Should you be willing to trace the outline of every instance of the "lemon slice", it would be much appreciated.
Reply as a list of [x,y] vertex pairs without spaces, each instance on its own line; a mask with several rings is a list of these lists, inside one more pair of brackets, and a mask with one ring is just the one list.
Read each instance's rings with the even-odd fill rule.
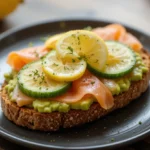
[[64,34],[62,32],[61,34],[57,34],[48,38],[45,43],[45,47],[51,49],[55,49],[55,45],[57,40]]
[[81,30],[74,30],[66,33],[61,36],[56,43],[56,50],[59,57],[67,61],[73,58],[74,59],[78,57],[79,58],[84,58],[90,67],[91,66],[93,69],[98,70],[102,70],[105,66],[107,60],[108,52],[107,48],[104,41],[98,36],[94,33],[89,31]]
[[56,52],[57,51],[53,50],[47,54],[43,59],[43,69],[46,74],[52,79],[58,81],[73,81],[81,77],[84,73],[86,69],[86,61],[85,63],[84,59],[78,60],[80,59],[73,59],[70,61],[63,61],[57,57]]

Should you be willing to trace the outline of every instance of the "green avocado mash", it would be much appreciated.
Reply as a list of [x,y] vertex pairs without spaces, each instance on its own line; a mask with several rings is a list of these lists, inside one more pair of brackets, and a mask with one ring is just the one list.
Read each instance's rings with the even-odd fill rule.
[[144,73],[148,71],[148,69],[143,62],[141,56],[137,53],[135,53],[136,57],[136,63],[132,71],[128,74],[123,77],[116,79],[112,79],[114,80],[110,79],[102,80],[103,83],[109,88],[113,95],[117,95],[128,90],[130,86],[132,80],[133,81],[138,81],[142,79],[143,72]]
[[92,104],[94,100],[91,98],[87,99],[83,100],[85,101],[78,102],[71,104],[62,103],[55,101],[41,100],[37,100],[33,101],[33,105],[32,103],[33,108],[39,112],[43,112],[48,113],[55,111],[63,112],[67,112],[71,109],[77,109],[84,110],[88,110],[91,105]]
[[15,101],[13,100],[12,100],[11,96],[12,98],[12,93],[17,83],[17,77],[16,79],[17,73],[18,72],[13,71],[12,72],[4,74],[5,80],[8,84],[5,86],[6,91],[9,93],[9,97],[11,101]]
[[[113,95],[117,95],[123,92],[128,90],[132,81],[137,81],[142,79],[143,72],[144,73],[148,71],[148,69],[142,61],[142,60],[141,56],[137,53],[136,54],[136,64],[132,71],[127,75],[122,78],[110,80],[112,79],[106,79],[106,81],[102,79],[102,82],[109,88]],[[92,103],[96,101],[92,98],[90,98],[83,100],[83,101],[71,104],[62,103],[54,101],[42,100],[37,99],[33,101],[33,103],[29,106],[26,107],[31,107],[38,111],[39,112],[49,113],[55,111],[63,112],[67,112],[71,109],[77,109],[84,110],[88,110]],[[17,79],[16,78],[17,72],[11,71],[13,72],[4,75],[5,79],[8,83],[5,87],[5,88],[9,94],[10,100],[15,101],[11,99],[11,97],[12,93],[17,83]]]

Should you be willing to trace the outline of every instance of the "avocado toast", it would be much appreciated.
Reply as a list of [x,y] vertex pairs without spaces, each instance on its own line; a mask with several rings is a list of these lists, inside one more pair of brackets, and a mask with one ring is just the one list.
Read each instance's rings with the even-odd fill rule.
[[[44,97],[38,94],[41,92],[26,92],[34,89],[29,88],[26,90],[24,82],[23,90],[20,83],[19,87],[23,93],[31,98],[30,103],[23,106],[21,106],[21,103],[15,101],[14,96],[13,98],[12,93],[16,87],[17,82],[25,78],[19,79],[18,74],[18,70],[13,73],[6,75],[6,81],[3,86],[1,94],[2,98],[2,108],[4,113],[8,119],[12,121],[18,125],[27,127],[31,129],[37,130],[48,131],[55,131],[62,127],[66,128],[75,126],[90,122],[99,118],[118,108],[123,107],[133,100],[140,96],[148,87],[150,62],[149,54],[144,50],[140,48],[140,53],[135,53],[136,62],[133,64],[129,63],[128,67],[120,72],[110,72],[105,69],[98,70],[97,66],[86,60],[88,58],[83,58],[87,63],[86,71],[83,71],[84,73],[70,84],[70,81],[67,81],[66,88],[62,90],[62,94],[60,91],[55,93],[50,90],[50,96],[44,93]],[[69,98],[74,102],[69,102],[64,95],[71,91],[72,88],[78,86],[79,81],[87,74],[87,69],[88,69],[92,79],[93,75],[102,82],[109,90],[113,96],[113,99],[108,102],[107,100],[104,100],[105,104],[95,98],[96,97],[90,96],[93,94],[84,96],[80,101],[75,101],[75,99],[71,97]],[[118,59],[115,59],[110,56],[110,63],[106,64],[111,68],[112,62],[114,66],[120,62]],[[90,81],[90,87],[94,87],[97,82],[94,77],[94,81]],[[26,72],[27,67],[23,67],[22,71],[19,70],[21,76],[25,74],[20,72]],[[53,66],[57,67],[58,63],[58,60],[53,63]],[[53,78],[59,78],[56,73]],[[76,61],[74,57],[71,61]],[[95,58],[93,62],[98,62]],[[107,98],[112,98],[110,94]],[[73,88],[78,92],[77,88]],[[79,87],[80,91],[83,89]],[[33,74],[36,76],[35,71]],[[41,89],[35,89],[38,91]],[[64,99],[66,101],[60,101]],[[43,59],[43,63],[45,62]],[[34,64],[34,62],[30,64]],[[62,71],[66,71],[65,69]],[[48,74],[47,72],[44,73]],[[103,93],[100,94],[103,95]]]

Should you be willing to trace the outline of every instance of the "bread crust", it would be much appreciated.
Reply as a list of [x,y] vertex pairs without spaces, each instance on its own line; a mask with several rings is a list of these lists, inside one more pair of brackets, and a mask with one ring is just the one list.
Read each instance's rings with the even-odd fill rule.
[[99,104],[100,103],[93,103],[90,108],[90,109],[86,111],[80,110],[70,110],[69,112],[65,113],[58,112],[46,113],[42,113],[38,112],[31,108],[22,107],[18,107],[16,103],[10,101],[5,89],[5,83],[3,84],[1,94],[1,106],[5,116],[16,124],[20,126],[26,127],[30,129],[36,130],[47,131],[55,131],[62,127],[65,128],[69,128],[75,126],[81,125],[86,123],[91,122],[119,108],[121,108],[125,106],[135,99],[139,97],[147,88],[149,83],[150,75],[150,55],[144,50],[143,49],[142,56],[142,57],[145,63],[149,68],[149,71],[143,75],[143,79],[139,81],[136,82],[132,82],[130,87],[128,91],[124,92],[120,95],[114,96],[114,105],[111,109],[107,110],[103,109]]

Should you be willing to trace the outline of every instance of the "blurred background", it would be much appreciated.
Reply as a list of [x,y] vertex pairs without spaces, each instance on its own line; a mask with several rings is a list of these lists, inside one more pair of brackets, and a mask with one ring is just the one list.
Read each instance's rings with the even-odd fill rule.
[[[0,22],[0,33],[1,33],[11,28],[39,22],[46,21],[62,19],[73,19],[78,18],[90,19],[90,18],[102,20],[108,20],[114,22],[120,22],[127,25],[131,26],[137,29],[139,29],[149,34],[150,34],[150,0],[0,0],[0,17],[2,18],[3,17]],[[12,12],[8,16],[4,16],[10,12]]]

